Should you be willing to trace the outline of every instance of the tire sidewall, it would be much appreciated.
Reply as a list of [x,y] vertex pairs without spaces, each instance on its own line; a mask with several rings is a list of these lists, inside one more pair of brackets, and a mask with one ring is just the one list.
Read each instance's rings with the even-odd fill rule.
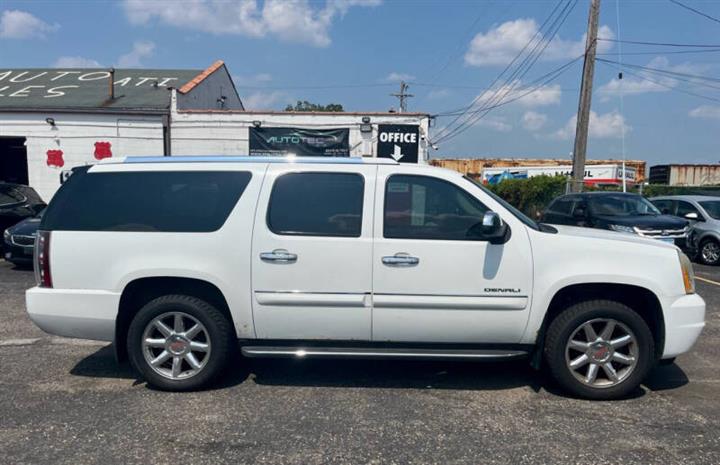
[[[165,296],[154,299],[141,308],[132,321],[129,328],[127,339],[128,355],[133,366],[151,386],[164,390],[183,391],[198,389],[207,385],[221,373],[227,361],[230,344],[228,325],[223,325],[222,320],[218,320],[216,314],[214,319],[212,313],[221,314],[209,304],[197,298],[177,295],[179,296]],[[211,345],[211,349],[208,362],[200,372],[190,378],[179,380],[168,379],[157,373],[150,367],[143,354],[142,339],[147,325],[157,316],[174,311],[183,312],[195,318],[203,324],[207,330]]]
[[[566,389],[576,396],[588,399],[607,400],[625,397],[638,388],[656,362],[654,339],[647,324],[642,317],[628,307],[619,303],[610,301],[595,301],[578,304],[570,307],[565,311],[574,313],[573,317],[560,321],[558,317],[551,324],[550,331],[555,330],[557,334],[554,340],[553,346],[546,345],[546,360],[555,379]],[[638,342],[638,362],[630,375],[622,382],[615,386],[604,388],[594,388],[586,385],[577,380],[566,363],[565,354],[566,345],[570,337],[580,325],[590,320],[608,318],[617,320],[627,326],[634,334]],[[559,328],[551,328],[556,321],[560,324]]]

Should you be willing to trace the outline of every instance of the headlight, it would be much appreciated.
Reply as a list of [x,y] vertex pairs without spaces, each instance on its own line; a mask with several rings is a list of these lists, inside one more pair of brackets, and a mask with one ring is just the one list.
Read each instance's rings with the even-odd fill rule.
[[3,237],[4,241],[9,243],[10,241],[11,235],[9,231],[7,230],[5,230],[3,234]]
[[629,226],[621,225],[610,224],[609,227],[611,230],[619,232],[635,234],[636,233],[633,227]]
[[695,293],[695,280],[694,271],[690,260],[683,252],[678,249],[678,253],[683,281],[684,286],[686,294],[691,294]]

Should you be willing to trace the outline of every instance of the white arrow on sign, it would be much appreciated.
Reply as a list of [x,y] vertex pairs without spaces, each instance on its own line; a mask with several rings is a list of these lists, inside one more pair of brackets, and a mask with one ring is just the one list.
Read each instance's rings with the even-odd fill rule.
[[394,152],[390,155],[397,161],[398,161],[405,155],[401,152],[401,148],[397,145],[394,144]]

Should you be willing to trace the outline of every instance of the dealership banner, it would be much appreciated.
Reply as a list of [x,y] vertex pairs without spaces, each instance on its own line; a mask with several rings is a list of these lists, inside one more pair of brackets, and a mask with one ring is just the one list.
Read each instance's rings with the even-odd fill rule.
[[278,128],[268,127],[251,127],[249,131],[249,155],[254,156],[283,156],[287,155],[306,156],[342,157],[350,157],[349,128],[337,129]]

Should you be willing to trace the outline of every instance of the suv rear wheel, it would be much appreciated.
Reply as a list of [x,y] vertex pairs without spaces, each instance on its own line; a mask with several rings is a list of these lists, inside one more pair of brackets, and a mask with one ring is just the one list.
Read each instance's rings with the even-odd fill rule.
[[576,396],[591,399],[612,399],[626,396],[638,387],[655,363],[654,339],[646,322],[632,309],[618,302],[603,300],[595,300],[572,305],[553,320],[548,328],[545,347],[545,358],[555,380],[565,389]]
[[129,357],[133,366],[147,380],[148,384],[163,390],[182,391],[197,389],[208,385],[222,372],[229,358],[234,339],[231,324],[223,314],[205,301],[194,297],[181,295],[168,295],[154,299],[141,308],[130,324],[127,341]]

